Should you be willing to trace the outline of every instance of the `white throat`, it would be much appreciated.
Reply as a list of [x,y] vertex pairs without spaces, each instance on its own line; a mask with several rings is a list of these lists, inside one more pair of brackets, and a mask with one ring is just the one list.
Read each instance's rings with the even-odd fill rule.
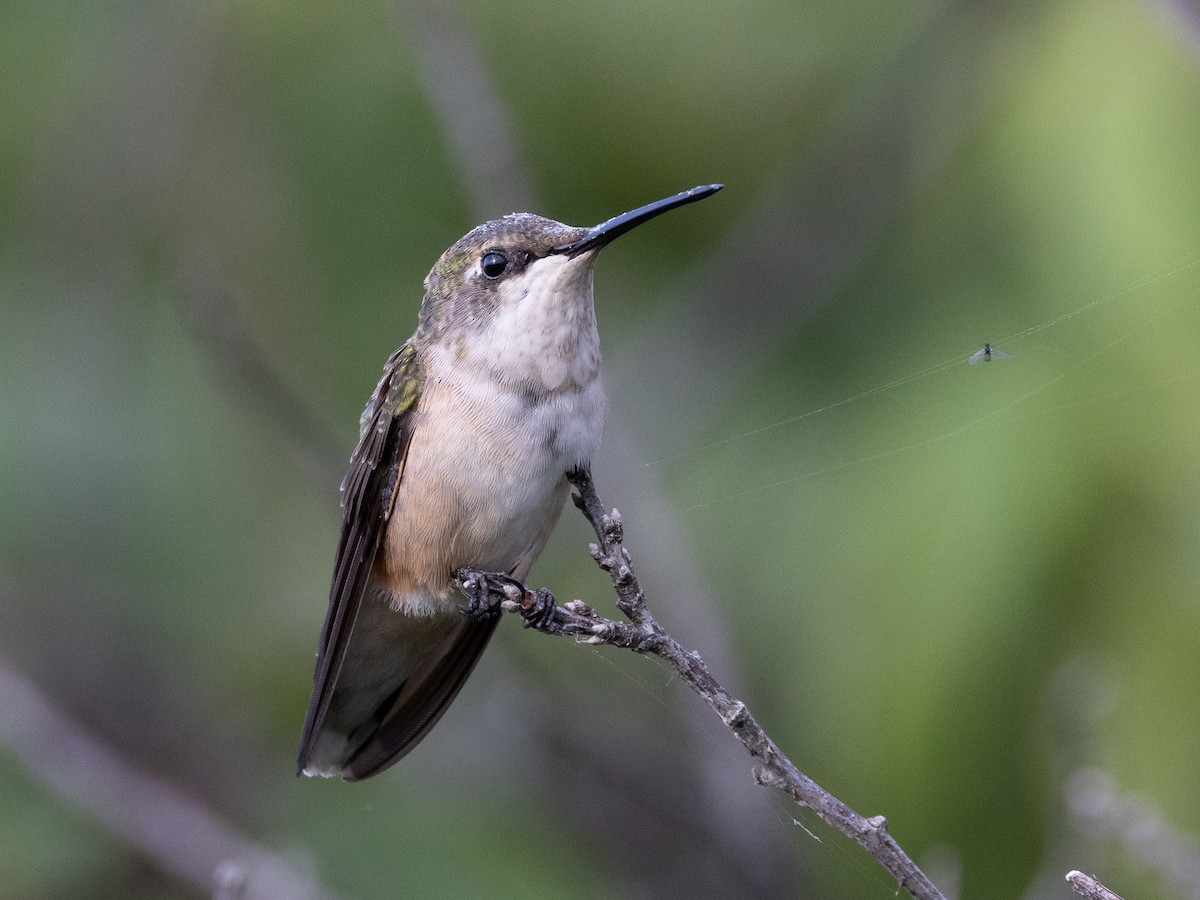
[[593,301],[593,271],[595,256],[593,252],[571,259],[563,255],[553,255],[534,260],[524,272],[500,284],[497,310],[489,326],[479,337],[483,344],[471,348],[471,356],[478,354],[488,360],[498,378],[554,393],[589,387],[599,376],[600,350]]

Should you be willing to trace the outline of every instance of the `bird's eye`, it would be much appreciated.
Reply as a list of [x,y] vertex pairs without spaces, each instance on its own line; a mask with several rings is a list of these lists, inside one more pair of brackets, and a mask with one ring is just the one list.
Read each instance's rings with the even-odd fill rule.
[[507,270],[509,261],[507,257],[502,253],[498,251],[489,251],[482,256],[481,265],[481,270],[485,277],[492,279],[497,279]]

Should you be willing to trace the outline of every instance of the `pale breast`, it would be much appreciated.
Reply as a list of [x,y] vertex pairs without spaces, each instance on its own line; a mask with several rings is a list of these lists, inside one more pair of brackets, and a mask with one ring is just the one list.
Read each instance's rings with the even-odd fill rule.
[[604,410],[603,392],[598,376],[585,387],[566,389],[550,394],[514,390],[460,370],[453,379],[431,377],[427,380],[388,532],[382,576],[394,595],[431,594],[447,602],[458,603],[450,584],[451,573],[460,566],[510,572],[522,579],[544,546],[562,510],[567,491],[566,471],[588,464],[600,441]]

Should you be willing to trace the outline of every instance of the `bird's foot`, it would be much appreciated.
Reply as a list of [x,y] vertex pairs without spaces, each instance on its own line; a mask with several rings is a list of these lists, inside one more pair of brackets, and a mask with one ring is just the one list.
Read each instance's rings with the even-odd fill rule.
[[521,613],[525,626],[539,630],[545,630],[553,623],[558,605],[556,599],[549,589],[543,587],[531,592],[526,592],[521,601]]
[[485,620],[499,616],[504,611],[519,612],[526,626],[545,631],[553,624],[558,606],[556,599],[546,587],[531,592],[520,582],[510,576],[498,573],[488,573],[464,567],[455,573],[456,584],[467,600],[461,610],[464,616],[475,621]]
[[462,614],[473,621],[480,621],[498,617],[502,611],[501,604],[507,600],[520,601],[525,593],[523,586],[513,578],[497,573],[487,573],[472,569],[463,568],[457,571],[455,575],[457,585],[468,601],[462,608]]

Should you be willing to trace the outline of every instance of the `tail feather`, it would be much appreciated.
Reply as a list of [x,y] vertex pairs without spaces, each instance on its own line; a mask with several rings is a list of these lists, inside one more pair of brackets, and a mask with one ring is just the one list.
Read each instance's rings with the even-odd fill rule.
[[380,707],[382,715],[378,727],[356,750],[346,765],[343,777],[348,781],[361,780],[376,774],[398,761],[414,747],[438,721],[464,684],[489,641],[499,621],[497,617],[481,621],[464,620],[424,665],[412,674],[390,700],[388,708]]

